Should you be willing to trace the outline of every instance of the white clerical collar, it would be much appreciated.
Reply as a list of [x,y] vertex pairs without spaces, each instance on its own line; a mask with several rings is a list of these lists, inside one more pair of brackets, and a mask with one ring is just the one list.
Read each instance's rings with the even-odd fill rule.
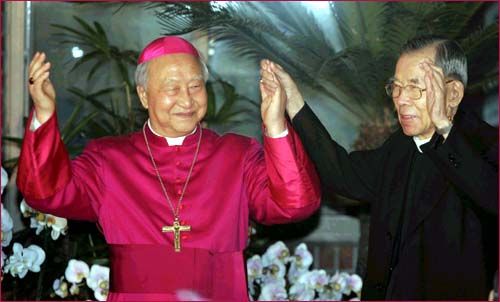
[[418,138],[417,136],[413,136],[413,139],[416,145],[419,152],[422,153],[424,152],[420,149],[420,146],[424,144],[429,142],[432,138],[432,136],[428,138],[422,139]]
[[[150,119],[148,119],[148,126],[152,133],[158,136],[163,137],[165,138],[169,146],[175,146],[182,145],[183,142],[186,137],[187,136],[175,137],[174,138],[163,136],[154,131],[150,123]],[[196,131],[197,127],[193,128],[195,129],[188,135],[194,134]]]

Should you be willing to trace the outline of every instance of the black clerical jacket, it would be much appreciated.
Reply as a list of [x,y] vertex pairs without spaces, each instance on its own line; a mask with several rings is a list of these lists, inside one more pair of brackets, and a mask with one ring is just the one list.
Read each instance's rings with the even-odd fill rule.
[[[408,215],[402,215],[407,191],[412,157],[417,149],[412,137],[405,136],[401,130],[396,131],[377,150],[348,152],[334,141],[309,107],[305,105],[292,121],[320,175],[324,197],[329,198],[334,193],[371,203],[371,217],[367,272],[364,281],[361,300],[391,299],[396,300],[457,300],[486,299],[491,288],[493,276],[498,267],[498,129],[490,126],[470,113],[459,111],[455,117],[453,127],[447,139],[443,143],[443,137],[435,134],[429,143],[422,145],[423,155],[429,163],[424,177],[419,180],[419,191]],[[398,238],[401,217],[407,217],[405,237]],[[401,239],[399,249],[395,247],[396,239]]]

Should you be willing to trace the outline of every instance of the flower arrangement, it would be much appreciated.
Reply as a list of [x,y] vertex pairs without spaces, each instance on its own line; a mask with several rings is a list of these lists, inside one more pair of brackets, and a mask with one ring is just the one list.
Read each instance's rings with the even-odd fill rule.
[[[61,277],[54,280],[53,285],[54,294],[64,299],[70,296],[78,296],[80,293],[80,287],[87,285],[94,293],[94,297],[99,301],[106,301],[109,291],[109,281],[110,271],[109,267],[94,264],[90,269],[86,262],[74,259],[71,259],[68,263],[64,276]],[[68,290],[69,282],[71,285]]]
[[[1,239],[2,243],[1,260],[1,265],[3,273],[10,273],[11,277],[16,277],[23,279],[29,271],[36,272],[36,273],[40,271],[40,267],[45,260],[46,256],[44,250],[37,245],[33,244],[25,248],[18,242],[13,243],[12,250],[12,254],[8,258],[2,249],[9,246],[13,236],[12,232],[13,226],[13,221],[8,211],[1,205]],[[8,175],[2,167],[1,172],[1,194],[8,182]]]
[[[108,267],[97,264],[93,264],[90,268],[86,262],[75,259],[70,259],[67,264],[64,275],[54,280],[52,286],[51,298],[57,296],[64,299],[70,297],[75,299],[84,300],[89,298],[93,294],[96,300],[101,301],[105,301],[108,295],[109,289],[109,280],[110,270]],[[14,278],[24,279],[29,272],[40,273],[44,268],[40,266],[46,261],[45,243],[43,248],[35,244],[32,244],[25,248],[18,242],[13,243],[12,248],[12,254],[8,257],[4,252],[3,248],[9,246],[12,240],[13,221],[11,216],[1,203],[1,230],[2,248],[1,257],[2,273],[9,274]],[[50,237],[54,242],[59,239],[61,235],[67,235],[68,223],[66,219],[37,211],[30,207],[25,200],[21,200],[20,207],[21,214],[26,218],[30,218],[30,228],[35,230],[35,235],[38,236],[44,231],[50,232],[50,236],[46,233],[45,242],[50,241]],[[2,167],[2,193],[8,181],[8,175]],[[38,283],[42,284],[42,280],[41,273],[38,277]]]
[[53,240],[57,240],[61,234],[66,235],[67,229],[67,219],[58,217],[53,215],[43,213],[35,210],[27,205],[26,201],[23,199],[20,205],[20,209],[22,214],[25,218],[30,218],[30,228],[34,228],[36,231],[36,235],[39,235],[44,229],[48,228],[52,229],[51,232],[51,236]]
[[306,244],[302,243],[297,246],[292,256],[289,250],[283,242],[279,241],[270,246],[262,256],[255,255],[247,260],[247,270],[249,294],[252,300],[263,300],[267,301],[272,300],[306,300],[339,301],[344,299],[359,300],[362,284],[362,279],[356,274],[350,274],[343,272],[338,272],[331,276],[328,275],[325,270],[308,270],[314,261],[312,255],[308,250]]

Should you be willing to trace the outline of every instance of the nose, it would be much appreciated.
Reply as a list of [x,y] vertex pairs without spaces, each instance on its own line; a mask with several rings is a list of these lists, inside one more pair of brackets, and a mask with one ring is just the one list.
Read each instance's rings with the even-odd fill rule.
[[191,108],[194,102],[194,100],[191,95],[188,88],[184,88],[179,96],[177,102],[178,105],[184,108]]

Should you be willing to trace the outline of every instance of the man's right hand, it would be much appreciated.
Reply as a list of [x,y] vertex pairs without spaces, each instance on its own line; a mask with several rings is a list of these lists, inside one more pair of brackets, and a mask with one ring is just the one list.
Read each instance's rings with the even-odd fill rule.
[[54,114],[56,106],[56,96],[54,88],[49,78],[50,72],[49,72],[51,65],[49,62],[45,62],[46,57],[45,53],[36,52],[29,66],[29,85],[28,89],[34,103],[36,116],[37,120],[42,124],[45,122]]
[[286,93],[287,98],[286,109],[287,113],[291,120],[296,115],[305,104],[302,95],[294,81],[288,73],[279,65],[269,60],[261,60],[261,70],[265,70],[268,69],[274,73],[277,77],[282,85]]

